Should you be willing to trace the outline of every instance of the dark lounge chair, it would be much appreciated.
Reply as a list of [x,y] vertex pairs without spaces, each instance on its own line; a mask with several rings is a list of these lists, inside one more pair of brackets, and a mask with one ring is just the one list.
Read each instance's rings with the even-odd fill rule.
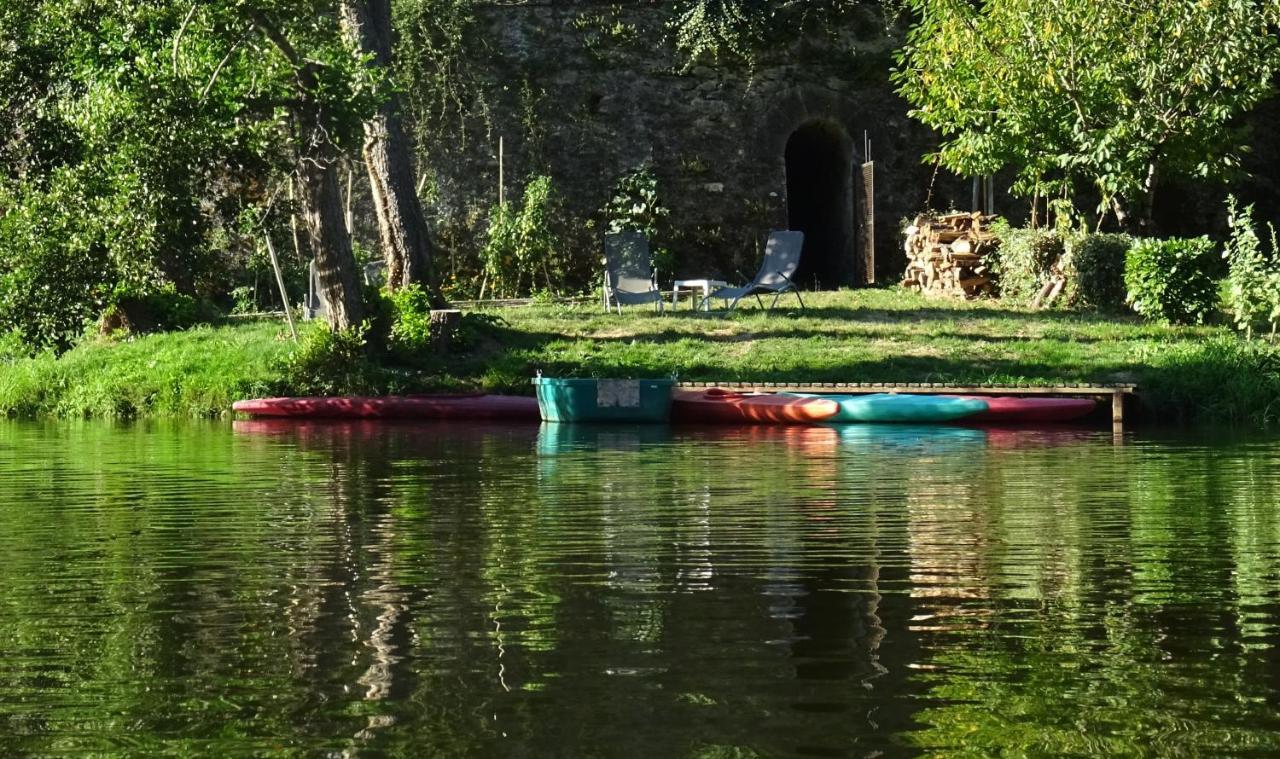
[[606,235],[604,239],[605,268],[604,283],[604,306],[606,311],[615,305],[620,315],[622,305],[632,305],[654,302],[660,314],[664,309],[663,297],[656,283],[656,274],[651,266],[649,243],[643,234],[633,231],[625,231],[620,233]]
[[774,298],[768,308],[772,309],[784,293],[790,292],[795,294],[803,310],[805,306],[793,279],[799,263],[804,237],[801,231],[775,231],[770,233],[765,249],[764,259],[758,272],[753,280],[745,286],[720,288],[704,298],[703,307],[712,297],[729,301],[728,310],[734,310],[741,299],[754,295],[763,309],[764,304],[760,294],[773,294]]

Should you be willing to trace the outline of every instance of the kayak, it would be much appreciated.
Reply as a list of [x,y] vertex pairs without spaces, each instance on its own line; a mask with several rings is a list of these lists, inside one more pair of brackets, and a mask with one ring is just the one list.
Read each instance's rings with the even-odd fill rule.
[[823,398],[835,401],[839,406],[839,412],[828,421],[835,422],[937,423],[954,421],[970,417],[987,409],[987,403],[980,399],[941,395],[885,394],[851,395],[827,395],[795,394],[795,397]]
[[464,395],[310,397],[269,398],[239,401],[233,404],[233,411],[259,417],[322,418],[468,419],[475,420],[522,420],[537,421],[540,417],[537,399],[529,397],[476,394]]
[[1095,399],[1065,398],[991,397],[961,396],[986,401],[988,406],[987,410],[969,417],[964,421],[981,422],[1014,423],[1027,422],[1064,422],[1078,419],[1091,413],[1098,405]]
[[830,399],[779,394],[740,393],[714,388],[706,391],[677,391],[674,395],[671,416],[673,423],[716,424],[805,424],[828,421],[838,413],[839,405]]

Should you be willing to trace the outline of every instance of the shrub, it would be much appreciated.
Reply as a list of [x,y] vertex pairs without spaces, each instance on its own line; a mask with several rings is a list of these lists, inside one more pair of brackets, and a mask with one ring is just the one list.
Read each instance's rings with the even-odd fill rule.
[[1277,259],[1276,230],[1271,229],[1271,255],[1265,253],[1254,224],[1252,205],[1240,210],[1234,196],[1228,196],[1228,218],[1231,234],[1223,254],[1229,264],[1225,301],[1237,327],[1251,337],[1255,325],[1264,322],[1269,323],[1273,334],[1280,319],[1280,263]]
[[666,219],[671,213],[659,194],[658,180],[650,163],[645,163],[622,175],[615,184],[612,195],[602,210],[606,233],[617,233],[629,230],[641,232],[650,240],[652,263],[660,274],[671,275],[675,266],[674,257],[668,248],[659,242],[666,237]]
[[51,347],[65,351],[84,332],[85,326],[102,312],[118,273],[99,231],[93,228],[91,220],[98,211],[88,204],[76,185],[77,177],[58,175],[43,192],[33,190],[0,198],[0,280],[0,331],[17,331],[32,349]]
[[366,336],[368,325],[364,323],[358,327],[343,331],[335,331],[322,326],[307,333],[298,349],[286,358],[280,368],[285,384],[282,392],[295,395],[336,395],[377,393],[381,386],[379,369],[369,360]]
[[1201,324],[1214,310],[1218,301],[1218,291],[1213,274],[1216,267],[1215,244],[1205,236],[1191,239],[1140,240],[1131,247],[1126,257],[1125,274],[1127,301],[1136,312],[1151,320],[1177,324]]
[[496,205],[490,216],[487,239],[481,253],[485,277],[491,291],[496,295],[518,296],[545,287],[551,290],[557,290],[557,283],[563,281],[566,267],[561,259],[562,245],[552,223],[555,214],[555,197],[551,178],[546,176],[531,177],[525,188],[521,207],[517,210],[510,204]]
[[389,342],[392,352],[403,358],[409,358],[429,349],[431,340],[430,325],[430,316],[431,306],[429,294],[417,284],[411,284],[390,295],[392,310],[392,323]]
[[1104,311],[1118,311],[1124,309],[1126,300],[1125,275],[1126,254],[1134,242],[1130,236],[1122,234],[1086,234],[1073,240],[1070,246],[1070,283],[1068,287],[1072,303],[1077,306]]
[[24,341],[21,333],[15,330],[0,332],[0,364],[14,361],[29,356],[31,351]]
[[1263,341],[1244,341],[1230,335],[1217,335],[1206,340],[1182,341],[1156,349],[1157,353],[1149,358],[1155,368],[1143,382],[1143,395],[1164,411],[1177,414],[1184,421],[1202,420],[1220,423],[1246,423],[1262,426],[1275,425],[1280,418],[1280,348]]
[[996,227],[996,234],[1001,238],[1001,245],[993,256],[991,266],[998,278],[1001,298],[1020,305],[1030,305],[1053,275],[1053,268],[1065,253],[1064,238],[1056,231],[1040,229],[1015,229],[1002,222]]

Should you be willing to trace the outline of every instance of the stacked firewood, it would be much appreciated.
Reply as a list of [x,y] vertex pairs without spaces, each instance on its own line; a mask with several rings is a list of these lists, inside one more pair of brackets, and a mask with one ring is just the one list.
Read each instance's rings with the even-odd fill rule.
[[908,261],[903,283],[906,287],[918,288],[926,295],[971,298],[994,293],[996,282],[986,257],[999,247],[1000,240],[990,228],[996,217],[973,213],[953,213],[937,216],[920,214],[906,230],[905,251]]

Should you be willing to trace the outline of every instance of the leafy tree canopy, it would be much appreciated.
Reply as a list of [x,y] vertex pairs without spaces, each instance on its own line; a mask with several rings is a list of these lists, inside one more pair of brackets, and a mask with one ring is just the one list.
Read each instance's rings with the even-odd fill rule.
[[936,157],[948,168],[964,174],[988,174],[1009,166],[1016,171],[1016,193],[1071,196],[1078,188],[1091,186],[1124,223],[1133,205],[1148,223],[1158,175],[1214,177],[1235,167],[1242,139],[1235,120],[1270,93],[1280,60],[1275,32],[1280,9],[1277,0],[1129,0],[1120,3],[1089,0],[910,0],[917,21],[900,56],[896,82],[919,120],[940,132],[944,139]]
[[[0,214],[0,332],[17,328],[32,345],[66,344],[115,292],[142,292],[173,283],[186,292],[227,290],[228,260],[247,225],[256,225],[261,208],[280,196],[281,176],[310,144],[322,140],[349,147],[358,143],[360,123],[381,98],[372,73],[344,42],[332,4],[316,0],[218,0],[194,3],[181,0],[2,0],[0,8],[0,126],[7,136],[0,144]],[[51,278],[68,267],[51,265],[61,253],[85,263]],[[301,100],[312,103],[310,124],[293,117]],[[51,224],[34,223],[52,213]]]

